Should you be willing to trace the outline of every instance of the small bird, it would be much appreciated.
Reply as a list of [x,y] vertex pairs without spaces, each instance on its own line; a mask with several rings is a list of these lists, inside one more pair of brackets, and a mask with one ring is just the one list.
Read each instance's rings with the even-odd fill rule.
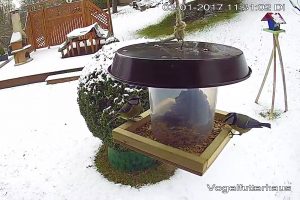
[[114,120],[118,117],[120,117],[126,120],[135,120],[135,118],[139,116],[143,111],[143,108],[141,104],[140,97],[136,96],[133,96],[125,103],[117,113],[115,117],[113,117],[112,121],[111,119],[109,123]]
[[234,113],[229,113],[225,116],[224,121],[225,123],[229,125],[235,130],[239,132],[238,136],[239,135],[241,135],[249,131],[253,128],[262,128],[264,127],[271,128],[271,124],[267,123],[262,123],[248,116],[242,114]]
[[136,96],[133,96],[126,102],[118,112],[120,117],[127,120],[131,120],[138,116],[143,112],[143,108],[141,104],[140,97]]

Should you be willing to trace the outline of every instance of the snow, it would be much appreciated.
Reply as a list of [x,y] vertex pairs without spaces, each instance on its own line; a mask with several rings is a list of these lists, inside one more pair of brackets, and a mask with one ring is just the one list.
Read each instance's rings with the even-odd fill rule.
[[13,2],[16,8],[19,8],[20,6],[20,0],[13,0]]
[[17,42],[22,41],[22,36],[20,32],[13,32],[12,34],[10,43],[14,43]]
[[86,35],[88,33],[92,30],[95,29],[96,33],[98,36],[99,37],[105,37],[103,38],[107,37],[108,31],[109,30],[104,30],[97,24],[99,23],[95,23],[91,25],[86,27],[75,29],[69,33],[67,34],[67,38],[70,39],[71,39]]
[[11,53],[14,54],[25,50],[31,48],[31,45],[27,45],[23,47],[23,48],[12,51]]
[[136,35],[136,31],[145,27],[149,25],[157,23],[157,22],[162,20],[164,17],[170,13],[170,11],[165,11],[163,10],[161,4],[157,7],[148,9],[142,12],[133,8],[129,6],[120,7],[117,14],[116,14],[112,16],[112,21],[114,30],[114,34],[116,38],[117,38],[121,41],[125,41],[135,39],[140,39],[140,36]]
[[285,21],[279,13],[274,13],[272,14],[271,15],[276,23],[283,24],[287,23]]
[[[283,113],[283,92],[279,68],[276,98],[276,109],[283,114],[278,119],[272,121],[272,130],[264,129],[254,130],[242,136],[235,136],[228,144],[202,178],[182,170],[177,170],[175,174],[170,180],[166,180],[154,185],[147,186],[137,189],[109,182],[99,173],[93,165],[93,160],[101,141],[93,136],[88,130],[77,105],[77,91],[78,81],[53,85],[46,85],[42,83],[8,89],[0,90],[0,200],[39,199],[47,200],[60,199],[143,200],[162,200],[166,199],[183,200],[194,200],[203,199],[207,200],[264,199],[280,200],[287,199],[300,200],[300,160],[299,129],[298,125],[300,116],[300,59],[299,55],[300,31],[300,17],[292,11],[292,6],[286,3],[286,11],[282,12],[282,16],[286,19],[287,24],[282,26],[286,33],[282,33],[279,38],[285,66],[288,94],[289,112]],[[189,34],[185,39],[220,43],[234,46],[243,50],[248,64],[254,71],[249,79],[240,83],[219,88],[217,108],[223,110],[243,113],[265,122],[269,121],[261,117],[257,114],[270,108],[272,88],[271,84],[272,72],[269,76],[258,105],[254,103],[272,49],[272,35],[261,30],[268,25],[260,21],[265,12],[248,11],[241,13],[235,18],[227,22],[213,26],[203,32]],[[135,39],[139,37],[133,32],[148,23],[154,23],[166,13],[158,13],[160,8],[153,8],[142,12],[128,9],[128,17],[125,11],[113,16],[113,21],[120,26],[115,25],[116,37],[122,40]],[[239,184],[265,186],[265,184],[279,186],[284,185],[293,187],[291,192],[233,192],[209,191],[208,187],[214,184],[220,186],[233,186]],[[76,57],[71,59],[73,64],[80,62],[85,63],[91,61],[90,68],[95,64],[99,64],[104,58],[113,56],[114,46],[107,46],[107,51],[91,60],[91,55],[76,61]],[[55,53],[51,47],[49,55],[44,52],[45,66],[49,62],[53,63],[51,55]],[[247,3],[269,3],[268,0],[254,0]],[[137,16],[135,23],[131,22],[132,16]],[[273,0],[274,3],[285,3],[285,1]],[[122,42],[110,45],[122,46]],[[87,67],[84,73],[89,73]],[[36,68],[43,68],[41,64]],[[3,72],[0,68],[0,77]],[[135,42],[146,41],[142,39]]]
[[2,61],[0,61],[0,68],[1,68],[11,61],[13,58],[12,56],[8,56],[8,60]]
[[87,62],[92,58],[93,54],[89,55],[75,57],[62,59],[61,55],[58,51],[58,46],[54,46],[49,49],[48,48],[38,49],[34,52],[30,52],[30,57],[34,59],[30,62],[19,66],[14,66],[15,62],[13,60],[1,68],[0,69],[0,80],[5,80],[23,76],[38,74],[55,71],[58,71],[67,69],[71,69],[80,67],[84,67]]
[[46,82],[50,80],[54,80],[58,79],[67,78],[79,76],[81,75],[81,71],[76,71],[78,72],[74,72],[59,74],[50,76],[49,75],[45,81],[46,81]]

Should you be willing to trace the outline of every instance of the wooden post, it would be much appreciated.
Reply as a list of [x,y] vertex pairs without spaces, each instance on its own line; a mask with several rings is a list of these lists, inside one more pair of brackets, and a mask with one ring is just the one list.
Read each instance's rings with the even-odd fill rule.
[[73,45],[74,47],[73,41],[72,39],[71,42],[71,48],[72,56],[75,56],[74,48]]
[[264,77],[257,96],[255,102],[256,103],[258,103],[258,101],[264,86],[272,61],[273,59],[274,61],[274,65],[273,84],[272,99],[272,103],[270,113],[270,118],[273,118],[274,113],[276,88],[276,69],[277,65],[276,60],[276,51],[278,51],[278,56],[280,61],[282,78],[283,82],[284,95],[285,107],[285,112],[288,111],[287,96],[286,83],[285,79],[285,75],[283,63],[282,55],[279,43],[279,39],[278,38],[280,33],[285,32],[285,30],[280,29],[282,30],[275,31],[267,29],[264,29],[264,31],[269,32],[273,34],[273,47],[272,52]]
[[267,78],[267,76],[269,72],[272,62],[273,58],[273,54],[274,50],[273,48],[271,54],[269,61],[266,72],[265,73],[262,83],[260,87],[260,89],[256,98],[255,103],[258,103],[258,101],[262,91]]
[[31,36],[31,40],[33,44],[32,43],[34,51],[36,51],[36,46],[37,48],[36,41],[33,30],[32,19],[31,14],[32,13],[28,12],[28,15],[30,23],[29,25],[30,25]]
[[87,13],[86,9],[85,0],[82,0],[81,3],[82,11],[83,23],[84,27],[88,26],[88,22],[86,21],[88,21],[87,17]]
[[108,0],[107,1],[107,5],[109,18],[107,19],[109,20],[108,24],[110,32],[109,34],[111,34],[108,36],[114,36],[113,28],[111,14],[111,10],[109,9],[111,9],[110,5],[110,1]]
[[283,83],[284,94],[285,108],[285,112],[288,111],[287,96],[286,84],[285,75],[283,61],[280,47],[279,42],[278,36],[280,35],[276,35],[275,40],[278,52],[281,68],[282,77]]
[[87,46],[87,42],[85,38],[84,42],[85,54],[88,54]]
[[71,45],[68,45],[66,49],[67,49],[67,54],[69,58],[70,56],[70,51],[69,46]]
[[80,52],[80,41],[76,41],[77,52],[77,56],[81,55]]
[[42,10],[43,22],[43,26],[45,37],[45,46],[49,47],[48,48],[48,49],[50,48],[50,44],[48,34],[47,24],[46,21],[45,9],[43,6]]
[[272,99],[272,103],[270,112],[270,116],[271,120],[273,118],[274,106],[275,102],[276,86],[276,48],[275,35],[273,35],[273,49],[274,65],[273,80],[273,88]]

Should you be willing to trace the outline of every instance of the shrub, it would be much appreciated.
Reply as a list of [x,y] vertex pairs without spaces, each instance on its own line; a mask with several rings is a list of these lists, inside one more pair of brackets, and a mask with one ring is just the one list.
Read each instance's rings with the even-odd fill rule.
[[[93,1],[96,5],[102,9],[108,8],[107,7],[107,0],[93,0]],[[112,1],[110,1],[110,6],[112,6]]]
[[4,49],[2,49],[4,48],[0,46],[0,56],[4,55],[5,53]]
[[113,119],[118,111],[129,98],[134,95],[138,95],[141,99],[144,110],[149,109],[148,90],[144,88],[128,85],[112,79],[107,72],[105,66],[109,62],[111,63],[113,55],[109,59],[107,56],[103,56],[103,54],[95,56],[102,61],[96,62],[96,65],[100,65],[85,76],[81,78],[78,90],[78,102],[80,109],[80,111],[86,122],[89,129],[93,134],[94,136],[99,138],[110,147],[120,150],[125,150],[125,148],[114,143],[112,139],[112,130],[118,126],[125,122],[125,120],[119,118]]

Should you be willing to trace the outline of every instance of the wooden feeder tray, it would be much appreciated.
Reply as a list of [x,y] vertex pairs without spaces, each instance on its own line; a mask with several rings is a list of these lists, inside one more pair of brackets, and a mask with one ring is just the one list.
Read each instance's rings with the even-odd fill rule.
[[[163,162],[166,162],[175,166],[182,169],[198,175],[202,176],[221,152],[230,139],[229,133],[235,131],[227,125],[225,125],[215,133],[212,140],[210,140],[211,144],[204,144],[208,146],[199,152],[182,148],[175,148],[151,139],[151,137],[145,137],[137,134],[138,130],[142,127],[149,126],[150,120],[150,112],[149,110],[141,114],[142,118],[138,121],[134,122],[133,121],[129,121],[114,129],[113,132],[113,137],[114,141],[133,150],[140,152]],[[215,121],[222,121],[227,113],[223,111],[216,110],[215,115]]]

